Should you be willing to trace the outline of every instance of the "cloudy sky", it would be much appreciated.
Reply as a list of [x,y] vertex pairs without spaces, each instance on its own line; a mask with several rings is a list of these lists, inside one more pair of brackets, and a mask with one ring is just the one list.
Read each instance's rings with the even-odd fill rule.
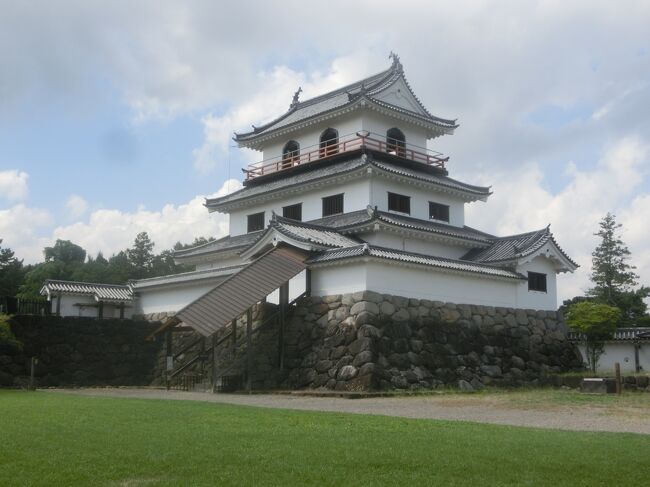
[[449,174],[471,183],[493,185],[494,194],[487,203],[469,205],[467,224],[498,235],[551,226],[560,244],[583,267],[561,281],[560,299],[575,295],[586,289],[597,221],[608,211],[615,211],[644,282],[650,285],[650,242],[646,212],[650,205],[650,1],[452,1],[352,1],[311,4],[303,2],[124,1],[0,1],[0,238],[28,263],[42,260],[42,248],[58,238],[70,239],[92,252],[110,254],[130,245],[138,231],[148,231],[160,250],[198,236],[222,236],[229,230],[223,216],[206,214],[203,197],[237,189],[242,167],[258,155],[232,147],[232,131],[246,129],[285,111],[297,86],[302,86],[304,99],[387,68],[389,51],[398,52],[412,87],[433,114],[460,120],[455,136],[432,140],[431,147],[450,155]]

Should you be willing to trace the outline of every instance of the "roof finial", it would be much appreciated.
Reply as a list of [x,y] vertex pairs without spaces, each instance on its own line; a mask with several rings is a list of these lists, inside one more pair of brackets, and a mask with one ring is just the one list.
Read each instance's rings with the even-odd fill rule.
[[289,106],[292,108],[296,106],[299,102],[299,96],[302,91],[302,89],[300,86],[297,91],[294,93],[291,105]]
[[389,55],[389,60],[391,58],[393,67],[398,71],[402,72],[402,65],[399,57],[395,52],[391,51]]

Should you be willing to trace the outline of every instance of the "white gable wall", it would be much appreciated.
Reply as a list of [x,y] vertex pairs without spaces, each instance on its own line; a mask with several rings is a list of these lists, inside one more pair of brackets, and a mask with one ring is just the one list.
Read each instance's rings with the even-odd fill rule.
[[529,291],[527,282],[518,288],[517,296],[516,307],[528,309],[557,309],[557,296],[556,269],[552,262],[548,259],[542,256],[538,256],[530,262],[517,266],[516,271],[526,276],[528,271],[546,274],[547,282],[547,292],[533,291]]

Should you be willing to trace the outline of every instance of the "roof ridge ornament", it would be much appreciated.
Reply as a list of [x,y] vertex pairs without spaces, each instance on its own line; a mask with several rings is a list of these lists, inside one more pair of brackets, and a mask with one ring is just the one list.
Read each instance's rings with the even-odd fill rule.
[[400,61],[399,57],[395,52],[391,51],[388,57],[392,60],[392,66],[396,71],[401,73],[403,71],[403,67]]
[[294,108],[299,104],[299,97],[301,92],[303,91],[301,87],[299,87],[297,91],[294,93],[293,98],[289,109]]

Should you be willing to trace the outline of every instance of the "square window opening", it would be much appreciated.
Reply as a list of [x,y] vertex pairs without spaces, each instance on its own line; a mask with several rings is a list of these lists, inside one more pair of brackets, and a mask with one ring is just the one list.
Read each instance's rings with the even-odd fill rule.
[[322,198],[322,217],[343,213],[344,209],[344,194],[338,194],[331,196]]
[[404,195],[388,192],[388,207],[389,211],[394,211],[407,214],[410,214],[410,197]]
[[302,202],[297,204],[291,205],[283,207],[283,217],[299,221],[302,221]]
[[259,213],[253,214],[247,216],[247,229],[248,233],[264,229],[265,223],[265,215],[264,211]]
[[530,291],[547,292],[547,275],[543,273],[528,272],[528,290]]
[[429,218],[433,220],[437,220],[442,221],[449,222],[449,206],[447,205],[437,203],[433,202],[429,202]]

